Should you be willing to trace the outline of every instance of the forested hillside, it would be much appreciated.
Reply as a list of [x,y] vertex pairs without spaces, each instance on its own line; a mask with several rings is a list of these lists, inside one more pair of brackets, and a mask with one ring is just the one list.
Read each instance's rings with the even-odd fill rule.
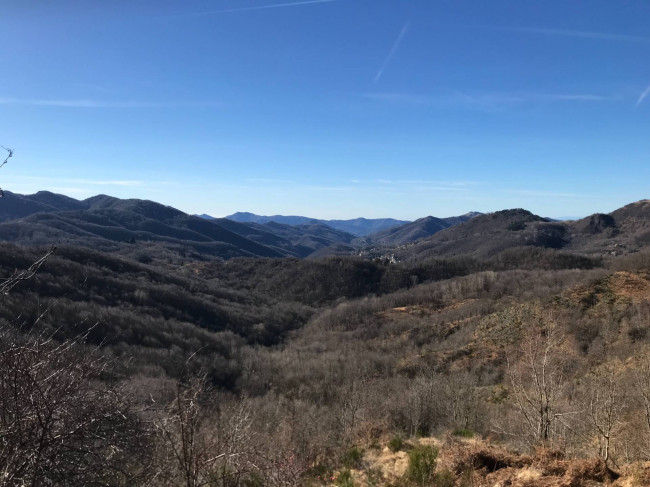
[[[551,222],[519,209],[479,216],[433,236],[426,250],[395,264],[386,259],[343,256],[316,259],[239,257],[224,260],[188,253],[151,254],[93,249],[93,242],[60,245],[31,278],[19,281],[0,301],[3,391],[0,409],[10,414],[0,421],[0,435],[7,446],[0,454],[10,486],[26,478],[65,479],[67,485],[87,485],[100,478],[100,485],[185,485],[189,468],[194,483],[224,486],[413,485],[493,485],[498,479],[517,485],[596,485],[633,480],[643,483],[650,436],[647,402],[650,362],[650,249],[644,248],[645,201],[612,213],[572,223]],[[0,268],[5,277],[36,262],[48,247],[0,245]],[[117,210],[123,226],[123,204],[148,218],[187,222],[186,217],[163,207],[98,199],[92,203],[105,216]],[[562,225],[571,244],[558,249],[528,241],[528,236],[547,235],[547,225]],[[40,456],[34,456],[40,435],[55,435],[69,430],[61,441],[46,441]],[[39,422],[41,411],[57,411],[51,422]],[[428,481],[420,484],[413,469],[422,467]],[[22,441],[17,424],[29,428],[28,440]],[[617,254],[601,250],[615,244],[626,251]],[[34,394],[50,383],[55,384],[35,401]],[[58,461],[62,447],[69,462]]]
[[46,1],[2,0],[0,125],[0,487],[650,487],[650,152],[649,1],[543,1],[320,0]]
[[406,249],[399,249],[398,254],[403,259],[419,260],[431,257],[462,255],[472,255],[480,258],[489,257],[510,248],[526,246],[567,250],[571,252],[595,255],[616,255],[634,252],[646,247],[650,242],[650,203],[647,199],[627,205],[609,214],[595,214],[580,220],[559,222],[540,217],[522,209],[505,210],[478,216],[460,224],[440,232]]

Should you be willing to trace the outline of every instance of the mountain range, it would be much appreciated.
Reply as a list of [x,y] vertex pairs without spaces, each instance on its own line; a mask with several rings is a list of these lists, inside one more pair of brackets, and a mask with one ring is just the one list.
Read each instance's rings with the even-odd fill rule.
[[580,220],[568,221],[556,221],[541,217],[523,209],[512,209],[481,215],[416,242],[408,248],[397,251],[399,258],[411,260],[469,255],[479,258],[491,257],[506,250],[518,247],[531,246],[594,255],[616,255],[632,253],[650,245],[650,200],[643,200],[627,205],[608,214],[596,213]]
[[[408,221],[389,218],[373,219],[360,218],[345,220],[327,220],[317,219],[301,216],[286,216],[282,215],[264,216],[246,212],[237,212],[224,218],[243,223],[254,223],[263,224],[273,222],[289,225],[301,225],[319,223],[356,236],[364,236],[394,227],[409,223]],[[208,214],[200,216],[211,218]]]
[[647,199],[633,203],[608,214],[596,214],[576,221],[556,221],[538,216],[524,209],[514,209],[485,214],[474,212],[451,218],[425,217],[412,222],[389,219],[320,220],[299,216],[279,216],[267,217],[246,213],[237,213],[226,218],[188,215],[177,209],[150,201],[99,195],[83,200],[43,191],[28,196],[6,192],[0,203],[0,240],[37,245],[51,243],[77,245],[134,256],[143,261],[154,259],[173,261],[186,258],[280,257],[311,258],[333,255],[373,255],[392,254],[399,260],[417,261],[466,255],[480,258],[491,257],[509,249],[528,246],[591,254],[617,254],[634,252],[650,244],[650,203]]
[[388,228],[369,235],[365,238],[356,240],[357,244],[394,246],[407,244],[431,236],[440,231],[458,224],[463,223],[481,214],[477,212],[471,212],[460,216],[444,218],[438,218],[429,216],[401,225]]
[[134,199],[121,199],[103,195],[80,200],[44,191],[31,195],[21,195],[6,191],[0,203],[0,240],[30,244],[46,244],[52,242],[87,246],[107,251],[118,251],[129,254],[137,248],[139,253],[151,254],[147,258],[163,255],[218,257],[222,258],[243,257],[305,257],[320,248],[340,243],[350,243],[356,236],[310,220],[307,224],[289,225],[271,222],[265,224],[242,223],[227,219],[206,219],[186,214],[174,208],[150,201]]

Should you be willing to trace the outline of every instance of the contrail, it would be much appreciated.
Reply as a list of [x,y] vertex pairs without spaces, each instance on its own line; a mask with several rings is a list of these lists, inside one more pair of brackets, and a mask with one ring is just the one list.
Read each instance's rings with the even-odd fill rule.
[[392,47],[387,56],[376,75],[374,79],[373,83],[377,83],[381,77],[383,73],[390,63],[393,57],[400,45],[409,28],[409,23],[405,23]]
[[639,106],[650,93],[650,86],[648,86],[641,94],[638,99],[635,105],[635,108]]
[[289,7],[333,2],[338,0],[302,0],[304,1],[289,2],[266,5],[259,6],[243,7],[219,10],[207,11],[188,15],[205,15],[219,13],[240,12],[247,11],[268,9]]

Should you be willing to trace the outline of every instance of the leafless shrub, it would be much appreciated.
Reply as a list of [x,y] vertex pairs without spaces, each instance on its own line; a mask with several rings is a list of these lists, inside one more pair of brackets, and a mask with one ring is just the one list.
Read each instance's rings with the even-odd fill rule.
[[0,485],[136,485],[145,471],[141,466],[146,464],[147,439],[142,423],[132,411],[130,402],[120,388],[97,382],[107,369],[108,360],[81,345],[82,338],[58,343],[49,336],[34,334],[23,335],[19,331],[3,328],[0,333]]
[[170,405],[157,412],[154,424],[157,441],[157,451],[155,485],[162,485],[195,487],[207,485],[224,487],[235,486],[258,469],[255,463],[255,443],[251,426],[252,413],[246,401],[242,400],[225,405],[220,403],[215,393],[208,387],[205,374],[185,382],[178,380],[176,396]]

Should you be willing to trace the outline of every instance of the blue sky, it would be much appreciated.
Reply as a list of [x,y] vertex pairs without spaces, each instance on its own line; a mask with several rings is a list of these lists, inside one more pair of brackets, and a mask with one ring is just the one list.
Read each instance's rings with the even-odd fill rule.
[[545,216],[579,216],[608,211],[650,195],[650,4],[646,1],[506,1],[358,0],[66,1],[4,0],[0,38],[0,144],[14,148],[15,155],[1,171],[0,187],[26,194],[43,189],[83,198],[100,193],[156,200],[189,212],[222,216],[238,211],[305,215],[324,218],[387,217],[410,219],[521,207]]

